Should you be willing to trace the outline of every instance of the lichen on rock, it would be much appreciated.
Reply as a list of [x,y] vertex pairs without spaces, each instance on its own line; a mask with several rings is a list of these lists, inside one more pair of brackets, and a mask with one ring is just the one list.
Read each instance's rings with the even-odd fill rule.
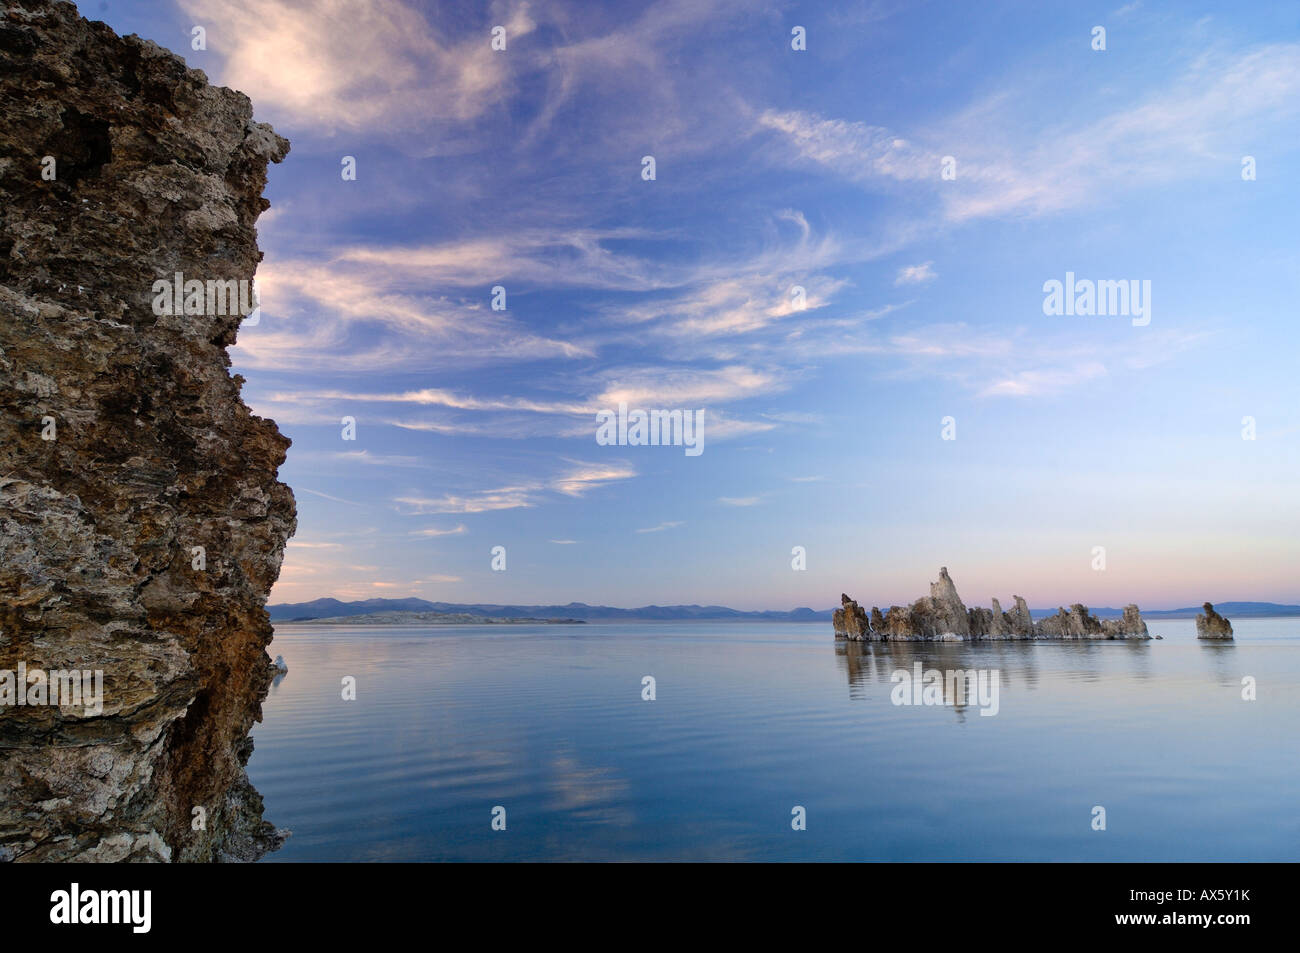
[[290,441],[245,406],[226,350],[236,339],[243,313],[159,314],[153,284],[179,273],[199,281],[252,282],[259,258],[254,224],[263,209],[267,164],[285,158],[289,143],[253,117],[245,95],[209,85],[204,75],[157,45],[82,19],[70,3],[23,0],[6,5],[0,24],[0,529],[0,669],[102,670],[102,712],[50,705],[0,709],[0,857],[22,860],[250,860],[279,845],[284,835],[262,818],[262,802],[244,772],[272,672],[266,648],[273,634],[264,606],[296,522],[294,496],[276,477]]

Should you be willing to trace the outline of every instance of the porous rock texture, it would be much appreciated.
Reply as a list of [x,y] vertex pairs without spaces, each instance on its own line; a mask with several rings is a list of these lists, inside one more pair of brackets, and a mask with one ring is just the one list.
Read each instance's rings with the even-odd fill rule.
[[842,607],[833,611],[833,624],[836,632],[851,640],[861,640],[870,633],[870,624],[863,609],[846,595],[842,594]]
[[245,95],[209,85],[204,74],[156,45],[82,19],[70,3],[23,0],[5,4],[0,28],[0,668],[103,670],[103,713],[71,707],[10,707],[0,711],[0,858],[30,861],[207,861],[255,859],[281,843],[244,771],[253,746],[249,735],[274,672],[265,649],[273,634],[264,606],[296,522],[294,496],[275,478],[289,444],[272,421],[254,417],[239,397],[243,379],[230,375],[228,354],[242,320],[239,314],[157,316],[151,308],[153,283],[179,272],[198,280],[252,279],[259,259],[254,223],[265,207],[266,166],[285,157],[289,143],[253,117]]
[[1232,625],[1228,619],[1216,612],[1212,604],[1207,602],[1203,606],[1203,612],[1197,615],[1195,622],[1198,639],[1215,640],[1234,640]]
[[956,641],[1057,639],[1149,639],[1150,635],[1136,605],[1126,605],[1120,619],[1099,620],[1081,603],[1035,623],[1024,598],[1014,595],[1015,607],[1011,613],[1003,612],[997,599],[992,599],[992,609],[964,607],[946,567],[941,567],[939,581],[931,584],[931,595],[917,600],[908,607],[893,606],[883,615],[873,606],[869,618],[847,594],[842,595],[843,609],[833,612],[833,627],[837,637],[853,641]]

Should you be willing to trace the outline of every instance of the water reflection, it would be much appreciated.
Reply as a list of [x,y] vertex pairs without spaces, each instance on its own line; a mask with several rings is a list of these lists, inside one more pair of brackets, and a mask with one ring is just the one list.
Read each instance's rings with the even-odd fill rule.
[[[943,676],[943,703],[961,714],[971,701],[961,697],[962,678],[949,679],[948,672],[995,672],[1000,691],[1018,685],[1031,692],[1039,687],[1043,660],[1050,657],[1053,672],[1069,680],[1087,683],[1101,683],[1119,673],[1138,680],[1153,679],[1151,642],[1124,640],[946,642],[864,642],[836,640],[833,648],[839,664],[847,676],[850,699],[865,700],[883,693],[886,697],[896,683],[895,673],[901,671],[911,673],[936,671]],[[1121,663],[1120,672],[1115,671],[1117,661]]]
[[[1282,687],[1300,684],[1297,623],[1240,625],[1237,645],[1197,645],[1190,620],[1160,621],[1164,642],[835,643],[824,626],[594,625],[580,637],[548,628],[502,631],[296,628],[276,635],[293,674],[271,691],[249,769],[273,819],[295,835],[269,862],[316,860],[1088,860],[1294,860],[1300,829],[1294,809],[1294,749],[1300,694]],[[941,678],[932,689],[939,711],[893,705],[894,672],[928,671],[983,671],[999,691],[999,717],[983,717],[978,688]],[[1088,837],[1088,809],[1097,802],[1127,821],[1104,837]],[[1253,671],[1277,686],[1253,704],[1242,704],[1237,678]],[[786,837],[793,804],[804,804],[817,823]],[[354,674],[365,688],[353,702],[340,700],[339,677]],[[489,809],[499,804],[508,810],[508,830],[491,832]],[[658,678],[658,700],[642,700],[640,678],[649,672]]]
[[1219,686],[1237,685],[1241,674],[1237,672],[1235,642],[1227,640],[1197,640],[1201,650],[1200,655],[1208,663],[1208,667]]

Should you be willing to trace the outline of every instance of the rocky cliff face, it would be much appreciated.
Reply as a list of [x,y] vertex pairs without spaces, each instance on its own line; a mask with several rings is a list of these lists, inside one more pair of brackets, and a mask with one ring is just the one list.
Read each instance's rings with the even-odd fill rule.
[[243,309],[190,296],[179,314],[159,305],[156,281],[251,281],[259,259],[254,222],[268,204],[262,197],[268,163],[282,160],[289,143],[254,121],[245,95],[207,84],[206,77],[160,47],[80,18],[71,4],[23,0],[6,4],[0,26],[0,604],[0,671],[102,671],[102,711],[76,704],[0,707],[0,858],[45,861],[254,859],[280,842],[245,774],[253,726],[273,673],[265,649],[273,634],[263,606],[295,524],[295,500],[275,476],[289,444],[272,423],[251,415],[227,366]]
[[[1136,605],[1127,605],[1120,620],[1099,620],[1082,604],[1074,604],[1069,611],[1061,608],[1056,615],[1034,623],[1024,598],[1014,595],[1015,606],[1011,613],[1003,612],[997,599],[992,599],[992,609],[964,607],[946,567],[940,569],[939,581],[931,584],[931,594],[916,601],[909,607],[892,606],[884,615],[874,606],[868,618],[847,595],[842,595],[843,610],[836,610],[834,628],[837,637],[860,641],[945,641],[1056,639],[1149,639],[1150,635]],[[845,620],[850,604],[858,615],[852,627]]]
[[1212,640],[1233,640],[1234,636],[1230,621],[1216,612],[1212,604],[1207,602],[1203,604],[1203,612],[1197,615],[1196,622],[1197,638]]

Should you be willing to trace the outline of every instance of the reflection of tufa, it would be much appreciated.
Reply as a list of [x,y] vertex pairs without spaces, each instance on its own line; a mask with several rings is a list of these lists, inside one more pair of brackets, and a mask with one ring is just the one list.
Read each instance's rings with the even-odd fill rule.
[[993,609],[965,608],[945,566],[940,571],[940,581],[931,585],[931,594],[916,601],[909,607],[892,606],[884,615],[874,606],[869,616],[854,600],[842,593],[842,607],[833,613],[833,624],[836,637],[856,641],[974,641],[978,640],[1089,639],[1151,639],[1136,604],[1125,606],[1121,619],[1098,620],[1084,605],[1074,604],[1068,611],[1061,607],[1056,615],[1034,622],[1024,599],[1016,595],[1013,611],[1003,613],[997,599],[992,600]]

